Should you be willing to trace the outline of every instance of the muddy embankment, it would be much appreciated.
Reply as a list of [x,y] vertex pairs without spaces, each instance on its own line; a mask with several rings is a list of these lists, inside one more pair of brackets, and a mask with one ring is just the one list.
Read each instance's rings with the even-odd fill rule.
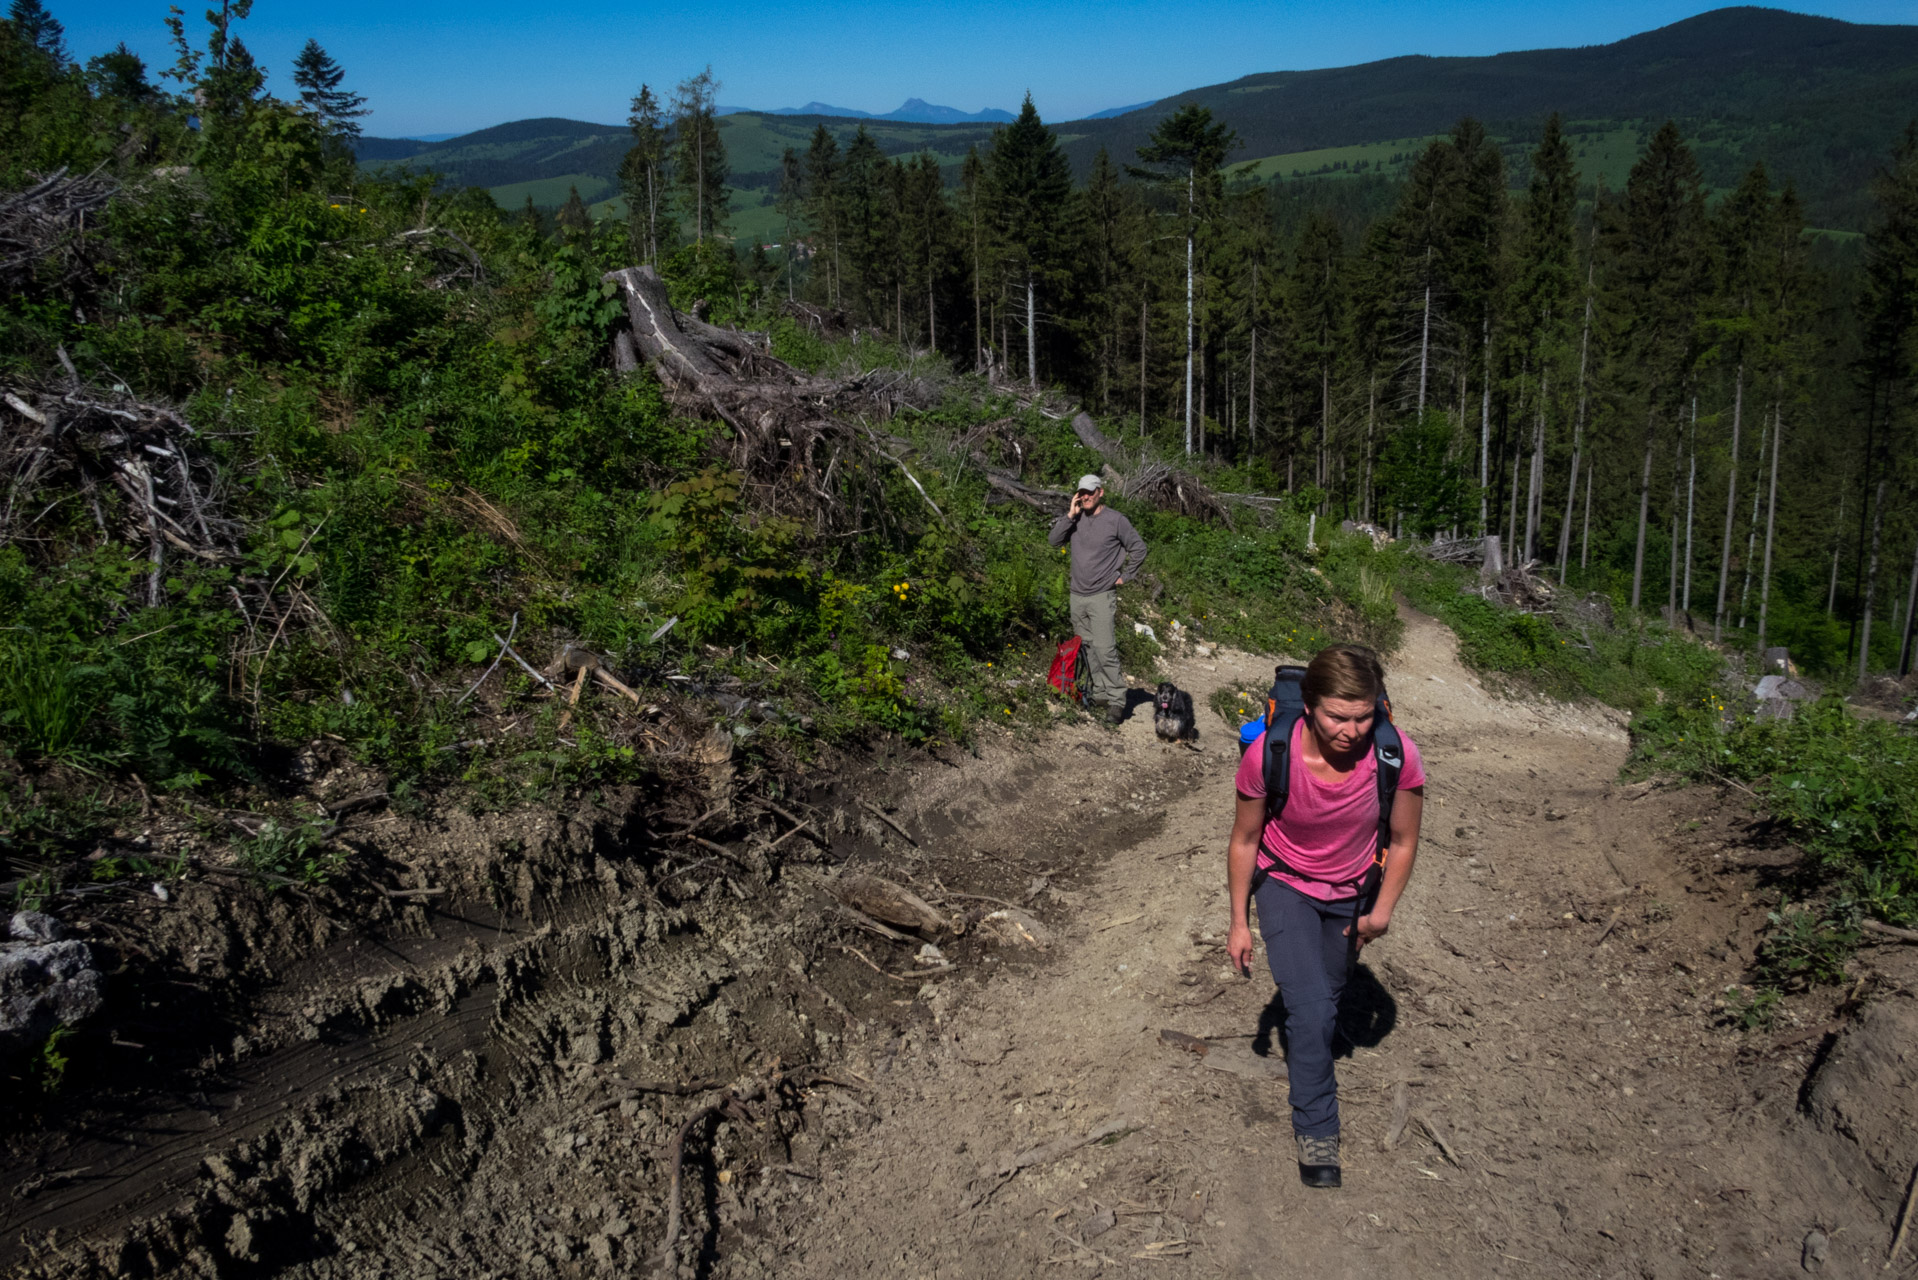
[[[60,1094],[14,1112],[0,1183],[0,1267],[22,1276],[249,1274],[335,1260],[344,1274],[431,1269],[435,1246],[415,1233],[338,1207],[353,1202],[408,1204],[402,1222],[464,1184],[473,1224],[462,1275],[484,1260],[507,1276],[658,1251],[680,1116],[741,1080],[761,1088],[744,1131],[708,1149],[710,1126],[687,1136],[687,1256],[711,1252],[710,1215],[700,1212],[718,1168],[744,1146],[762,1163],[790,1163],[819,1115],[858,1116],[859,1084],[812,1081],[849,1028],[908,1021],[952,968],[914,974],[914,948],[867,935],[819,886],[837,865],[910,852],[911,816],[884,813],[885,765],[827,769],[801,785],[760,773],[743,783],[722,757],[670,792],[594,791],[565,811],[473,815],[457,808],[405,817],[372,809],[347,827],[352,873],[328,888],[268,888],[211,867],[153,889],[145,883],[50,906],[105,971],[106,1006],[62,1047],[70,1062]],[[934,897],[947,932],[1000,908],[978,899]],[[984,947],[1017,955],[1020,941],[941,937],[953,961]],[[968,887],[1024,897],[1031,883],[987,868]],[[532,1167],[567,1170],[582,1187],[525,1186]],[[907,981],[878,973],[881,957]],[[491,1209],[484,1186],[505,1186]]]

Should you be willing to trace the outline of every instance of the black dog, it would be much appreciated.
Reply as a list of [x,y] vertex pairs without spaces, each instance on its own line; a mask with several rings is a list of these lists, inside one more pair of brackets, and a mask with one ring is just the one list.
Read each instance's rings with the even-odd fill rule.
[[1155,701],[1154,730],[1160,739],[1169,743],[1188,741],[1196,736],[1196,726],[1192,696],[1168,681],[1158,685]]

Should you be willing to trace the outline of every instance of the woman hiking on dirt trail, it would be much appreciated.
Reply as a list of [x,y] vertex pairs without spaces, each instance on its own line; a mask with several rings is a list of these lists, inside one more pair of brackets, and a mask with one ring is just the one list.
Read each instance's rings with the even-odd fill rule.
[[[1265,734],[1246,749],[1236,779],[1237,809],[1227,856],[1231,917],[1227,949],[1233,966],[1248,975],[1252,950],[1247,901],[1254,899],[1270,967],[1283,999],[1293,1121],[1301,1179],[1308,1187],[1340,1187],[1340,1128],[1333,1055],[1339,1001],[1360,947],[1384,935],[1412,870],[1419,833],[1425,777],[1417,748],[1402,731],[1375,733],[1384,701],[1383,670],[1371,649],[1341,645],[1322,650],[1305,669],[1297,687],[1304,704],[1289,735],[1287,768],[1276,817],[1268,812]],[[1388,821],[1382,821],[1382,791],[1392,795]],[[1381,749],[1395,737],[1399,751]]]

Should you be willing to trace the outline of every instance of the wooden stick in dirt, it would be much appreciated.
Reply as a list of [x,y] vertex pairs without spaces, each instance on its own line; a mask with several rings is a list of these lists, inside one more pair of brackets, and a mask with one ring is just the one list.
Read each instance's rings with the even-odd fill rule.
[[674,1144],[671,1176],[668,1197],[668,1217],[663,1241],[658,1254],[658,1265],[670,1268],[681,1227],[681,1194],[685,1144],[697,1125],[716,1114],[722,1109],[723,1103],[714,1103],[700,1109],[685,1121],[678,1131]]
[[1861,928],[1868,932],[1906,942],[1918,943],[1918,931],[1910,930],[1888,925],[1876,920],[1867,918],[1860,922]]
[[743,871],[750,872],[754,869],[731,851],[716,842],[695,835],[685,834],[684,838],[713,852]]
[[975,1199],[971,1208],[976,1208],[1021,1171],[1027,1168],[1049,1163],[1083,1147],[1135,1128],[1126,1118],[1113,1118],[1080,1137],[1069,1137],[1048,1145],[1032,1148],[1016,1156],[994,1173],[992,1184]]
[[445,887],[439,887],[404,889],[381,888],[381,892],[389,899],[405,899],[444,896],[448,891]]
[[906,830],[903,826],[876,806],[862,799],[858,803],[864,808],[894,830],[911,845],[917,849],[918,843]]
[[1900,1214],[1900,1223],[1894,1236],[1888,1256],[1883,1266],[1882,1270],[1890,1270],[1903,1247],[1911,1226],[1915,1207],[1918,1207],[1918,1168],[1914,1168]]
[[1388,1130],[1381,1143],[1383,1149],[1390,1150],[1397,1145],[1409,1120],[1409,1094],[1406,1082],[1401,1081],[1395,1086],[1392,1119]]
[[888,979],[897,982],[908,984],[913,984],[919,981],[918,977],[896,975],[886,971],[863,952],[856,948],[841,943],[840,950],[859,959],[875,972]]
[[1609,935],[1616,929],[1622,917],[1622,909],[1615,909],[1606,925],[1592,942],[1591,946],[1595,948],[1606,940]]
[[1421,1114],[1418,1118],[1421,1125],[1445,1159],[1456,1167],[1463,1168],[1460,1160],[1440,1127],[1429,1116]]

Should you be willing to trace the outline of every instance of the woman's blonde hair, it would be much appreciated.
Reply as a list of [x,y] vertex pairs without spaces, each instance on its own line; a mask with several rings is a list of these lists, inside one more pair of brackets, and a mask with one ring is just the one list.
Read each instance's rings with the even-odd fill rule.
[[1310,662],[1301,685],[1301,693],[1306,706],[1317,707],[1325,698],[1374,702],[1384,693],[1384,672],[1377,654],[1365,646],[1341,644],[1330,646],[1320,651]]

